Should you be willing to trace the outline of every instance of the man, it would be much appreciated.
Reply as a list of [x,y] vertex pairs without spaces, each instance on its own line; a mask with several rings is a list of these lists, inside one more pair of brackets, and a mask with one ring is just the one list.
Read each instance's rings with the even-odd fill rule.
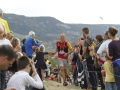
[[34,52],[33,49],[33,47],[40,46],[41,45],[40,41],[38,44],[35,40],[35,32],[31,31],[29,32],[29,36],[25,41],[25,45],[26,55],[30,58],[32,59],[32,56]]
[[3,13],[2,9],[0,9],[0,22],[3,23],[3,24],[5,27],[6,34],[9,35],[10,31],[8,23],[6,20],[2,19]]
[[97,90],[97,80],[95,72],[94,68],[95,69],[93,65],[94,64],[94,60],[92,60],[92,56],[90,54],[90,50],[89,50],[91,38],[89,34],[89,28],[87,27],[85,27],[82,29],[82,33],[85,40],[84,43],[83,52],[83,56],[85,60],[86,58],[87,66],[89,74],[88,77],[89,75],[89,79],[86,75],[86,79],[89,80],[87,82],[87,86],[90,88],[92,88],[92,90]]
[[[59,40],[56,42],[56,49],[55,49],[55,52],[53,53],[53,55],[56,54],[58,52],[58,62],[60,67],[61,75],[62,76],[64,82],[63,83],[64,86],[67,86],[68,85],[66,81],[66,77],[67,77],[67,64],[68,64],[68,55],[71,54],[72,51],[72,47],[71,44],[68,41],[65,40],[65,34],[64,33],[60,34],[60,40]],[[68,50],[68,49],[70,49]],[[70,51],[69,51],[70,50]]]
[[[0,22],[0,46],[3,45],[10,45],[12,48],[12,46],[9,40],[4,38],[5,32],[5,28],[3,24],[3,23]],[[1,83],[2,81],[1,85],[1,89],[5,88],[4,87],[6,74],[6,70],[2,70],[1,72],[0,70],[0,73]]]
[[106,55],[106,54],[102,52],[105,50],[109,51],[108,50],[108,46],[111,41],[113,41],[109,38],[108,33],[108,31],[106,31],[104,35],[104,40],[105,40],[101,45],[98,50],[97,53],[102,60],[106,61],[105,57]]
[[[17,54],[14,50],[10,45],[1,45],[0,48],[0,71],[6,69],[7,69],[7,67],[11,66],[14,61],[16,60],[17,56]],[[0,90],[3,90],[2,86],[3,88],[2,84],[3,86],[2,82],[3,84],[2,79],[0,76]],[[14,88],[12,89],[6,89],[9,90],[16,90]],[[0,73],[0,75],[1,75],[1,74]]]
[[[33,87],[38,88],[40,90],[43,88],[43,84],[38,74],[37,73],[36,69],[33,62],[27,57],[25,56],[20,57],[17,61],[17,64],[18,72],[15,73],[10,79],[7,85],[8,89],[10,87],[14,87],[18,90],[25,90],[25,86],[29,85]],[[32,77],[29,75],[31,68],[33,72]]]

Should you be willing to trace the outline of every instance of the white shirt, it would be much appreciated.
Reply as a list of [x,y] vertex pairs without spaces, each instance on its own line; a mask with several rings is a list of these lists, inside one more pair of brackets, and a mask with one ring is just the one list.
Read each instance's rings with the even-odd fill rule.
[[3,45],[10,45],[12,48],[12,46],[9,40],[7,39],[2,39],[4,40],[0,40],[0,46]]
[[99,54],[102,60],[106,61],[105,58],[106,54],[102,52],[104,51],[102,50],[107,50],[108,52],[108,47],[109,43],[113,40],[109,39],[105,41],[100,45],[100,46],[97,52],[97,54]]
[[7,85],[7,88],[13,87],[17,89],[18,90],[25,90],[25,86],[28,86],[28,84],[33,87],[40,89],[44,88],[43,87],[43,84],[39,76],[38,75],[38,74],[34,76],[34,80],[27,72],[23,71],[19,71],[15,73],[10,79]]

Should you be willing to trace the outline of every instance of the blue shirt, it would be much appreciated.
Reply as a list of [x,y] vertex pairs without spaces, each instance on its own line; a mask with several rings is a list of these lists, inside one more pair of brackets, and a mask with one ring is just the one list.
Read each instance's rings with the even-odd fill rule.
[[32,56],[32,55],[34,52],[32,48],[32,46],[40,46],[42,44],[40,43],[36,43],[34,39],[35,38],[28,37],[25,41],[25,45],[26,55],[28,56]]

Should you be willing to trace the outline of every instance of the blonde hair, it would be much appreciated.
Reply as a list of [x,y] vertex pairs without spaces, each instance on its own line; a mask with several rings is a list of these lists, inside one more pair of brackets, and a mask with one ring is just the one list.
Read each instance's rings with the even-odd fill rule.
[[0,35],[3,35],[1,36],[6,37],[6,33],[7,35],[6,30],[4,24],[0,22]]
[[16,37],[15,36],[12,40],[11,45],[12,43],[13,48],[14,48],[19,45],[20,45],[20,40]]
[[41,45],[40,46],[38,49],[39,52],[44,52],[45,50],[45,48],[43,44]]

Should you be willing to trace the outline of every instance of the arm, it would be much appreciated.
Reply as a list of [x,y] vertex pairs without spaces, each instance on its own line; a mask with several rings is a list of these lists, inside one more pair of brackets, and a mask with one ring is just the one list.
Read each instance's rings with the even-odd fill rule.
[[10,31],[9,26],[7,20],[5,25],[7,34],[11,32]]
[[71,44],[68,42],[67,41],[67,45],[70,51],[67,53],[68,55],[72,53],[73,51]]
[[87,50],[87,48],[89,45],[86,41],[85,39],[83,49],[83,56],[84,56]]
[[36,46],[40,46],[42,44],[40,42],[38,43],[37,44],[33,38],[32,39],[32,44]]
[[104,62],[101,58],[98,58],[98,61],[103,64],[104,64],[105,60]]
[[[33,76],[33,78],[31,76],[29,76],[29,73],[28,76],[26,76],[26,78],[29,85],[33,86],[34,87],[39,89],[42,89],[43,88],[43,84],[39,76],[38,76],[36,69],[35,69],[34,63],[31,61],[32,71],[33,71],[33,75],[32,76]],[[34,78],[34,79],[33,79]]]
[[100,63],[104,64],[105,61],[101,59],[99,54],[95,54],[95,55],[97,59]]

